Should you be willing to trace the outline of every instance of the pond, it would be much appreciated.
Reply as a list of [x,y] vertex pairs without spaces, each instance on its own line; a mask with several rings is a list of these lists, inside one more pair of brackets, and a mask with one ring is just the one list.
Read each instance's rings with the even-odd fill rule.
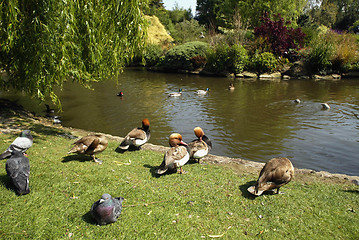
[[[148,118],[151,123],[151,138],[150,143],[168,146],[168,136],[173,132],[181,133],[185,142],[189,142],[195,138],[193,128],[200,125],[213,144],[212,154],[263,162],[278,156],[288,157],[296,168],[306,168],[359,176],[359,79],[348,79],[337,81],[292,80],[284,81],[245,80],[191,75],[150,72],[142,69],[127,69],[120,77],[118,82],[111,80],[93,84],[94,91],[85,89],[74,83],[67,83],[62,92],[58,92],[63,105],[63,112],[60,113],[63,126],[68,126],[120,136],[125,136],[130,129],[141,125],[142,118]],[[9,93],[1,93],[0,97],[15,100],[31,111],[44,115],[45,106],[26,97]],[[168,97],[169,92],[178,91],[179,87],[183,89],[182,97]],[[208,95],[200,96],[194,94],[195,90],[210,88]],[[327,102],[331,108],[323,111],[321,102]],[[235,90],[230,92],[227,88],[230,82],[234,82]],[[121,98],[116,95],[121,91],[125,94]],[[300,104],[293,103],[296,98],[301,100]]]

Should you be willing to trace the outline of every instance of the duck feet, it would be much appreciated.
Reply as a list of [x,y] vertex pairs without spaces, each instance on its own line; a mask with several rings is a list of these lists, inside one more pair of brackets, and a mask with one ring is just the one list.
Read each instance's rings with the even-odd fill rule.
[[99,163],[97,164],[102,164],[104,162],[100,159],[96,158],[94,158],[94,162]]

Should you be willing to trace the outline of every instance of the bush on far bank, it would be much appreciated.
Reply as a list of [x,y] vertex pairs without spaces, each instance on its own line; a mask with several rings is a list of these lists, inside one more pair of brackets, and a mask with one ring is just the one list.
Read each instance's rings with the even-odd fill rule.
[[193,57],[200,56],[204,58],[206,57],[206,53],[209,46],[208,44],[203,42],[197,41],[192,41],[194,42],[189,42],[182,45],[175,46],[166,53],[160,60],[158,66],[167,70],[192,70],[196,70],[196,64],[193,63]]

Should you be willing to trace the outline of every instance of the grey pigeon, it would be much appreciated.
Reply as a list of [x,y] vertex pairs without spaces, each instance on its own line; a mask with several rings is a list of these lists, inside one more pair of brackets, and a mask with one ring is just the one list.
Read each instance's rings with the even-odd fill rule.
[[6,165],[6,171],[12,182],[15,187],[15,190],[18,195],[24,195],[30,193],[29,184],[30,166],[29,159],[23,155],[23,153],[16,150],[11,151],[11,157],[7,160]]
[[25,130],[21,132],[20,136],[16,138],[8,148],[0,155],[0,159],[4,159],[9,157],[11,156],[11,152],[15,150],[19,151],[22,153],[24,153],[32,146],[33,142],[33,138],[30,132],[30,130]]
[[99,225],[104,225],[116,222],[118,217],[120,216],[122,209],[122,203],[124,199],[123,197],[114,198],[109,194],[106,193],[101,196],[101,199],[97,201],[92,205],[91,209],[91,213],[92,215],[96,220]]

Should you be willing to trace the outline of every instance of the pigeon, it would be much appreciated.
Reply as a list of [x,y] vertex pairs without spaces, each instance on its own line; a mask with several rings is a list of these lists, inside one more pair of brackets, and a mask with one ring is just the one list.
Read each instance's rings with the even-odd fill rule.
[[24,195],[30,193],[29,184],[30,165],[28,157],[27,159],[22,152],[15,150],[14,149],[11,153],[11,157],[7,160],[6,165],[6,170],[7,174],[15,187],[15,190],[18,195]]
[[33,138],[30,132],[30,130],[25,130],[21,132],[20,136],[16,138],[8,148],[0,155],[0,159],[4,159],[10,157],[12,151],[16,150],[21,152],[24,153],[32,146],[33,142]]
[[73,142],[74,146],[68,153],[73,153],[86,154],[91,156],[95,162],[96,162],[100,164],[103,162],[101,160],[96,158],[95,155],[103,151],[107,148],[108,144],[108,142],[105,136],[101,134],[97,134],[93,135],[90,135],[83,137],[75,142],[74,143]]
[[207,155],[212,148],[212,144],[210,139],[205,135],[203,130],[199,127],[195,127],[197,128],[194,128],[194,132],[197,137],[198,138],[194,140],[188,144],[188,146],[190,150],[190,158],[199,160],[198,161],[199,164],[201,159]]
[[125,150],[129,149],[129,147],[133,146],[139,149],[142,145],[146,143],[150,138],[150,132],[149,128],[150,124],[149,120],[146,118],[142,120],[142,127],[135,128],[129,132],[119,146],[120,149]]
[[163,160],[161,164],[156,171],[157,175],[161,175],[169,171],[176,171],[179,167],[181,175],[183,173],[182,166],[186,164],[188,162],[189,158],[189,152],[188,145],[182,141],[182,136],[178,133],[172,133],[169,138],[169,143],[171,147],[165,154]]
[[116,222],[118,217],[120,216],[122,209],[122,203],[124,199],[123,197],[114,198],[109,194],[106,193],[101,196],[101,199],[92,204],[91,210],[91,214],[95,219],[99,225],[104,225]]
[[294,168],[290,160],[281,156],[280,158],[273,158],[267,162],[264,166],[261,171],[258,179],[254,186],[249,187],[248,190],[251,194],[258,196],[262,194],[265,191],[277,188],[277,195],[279,192],[279,188],[284,185],[290,182],[294,175]]

